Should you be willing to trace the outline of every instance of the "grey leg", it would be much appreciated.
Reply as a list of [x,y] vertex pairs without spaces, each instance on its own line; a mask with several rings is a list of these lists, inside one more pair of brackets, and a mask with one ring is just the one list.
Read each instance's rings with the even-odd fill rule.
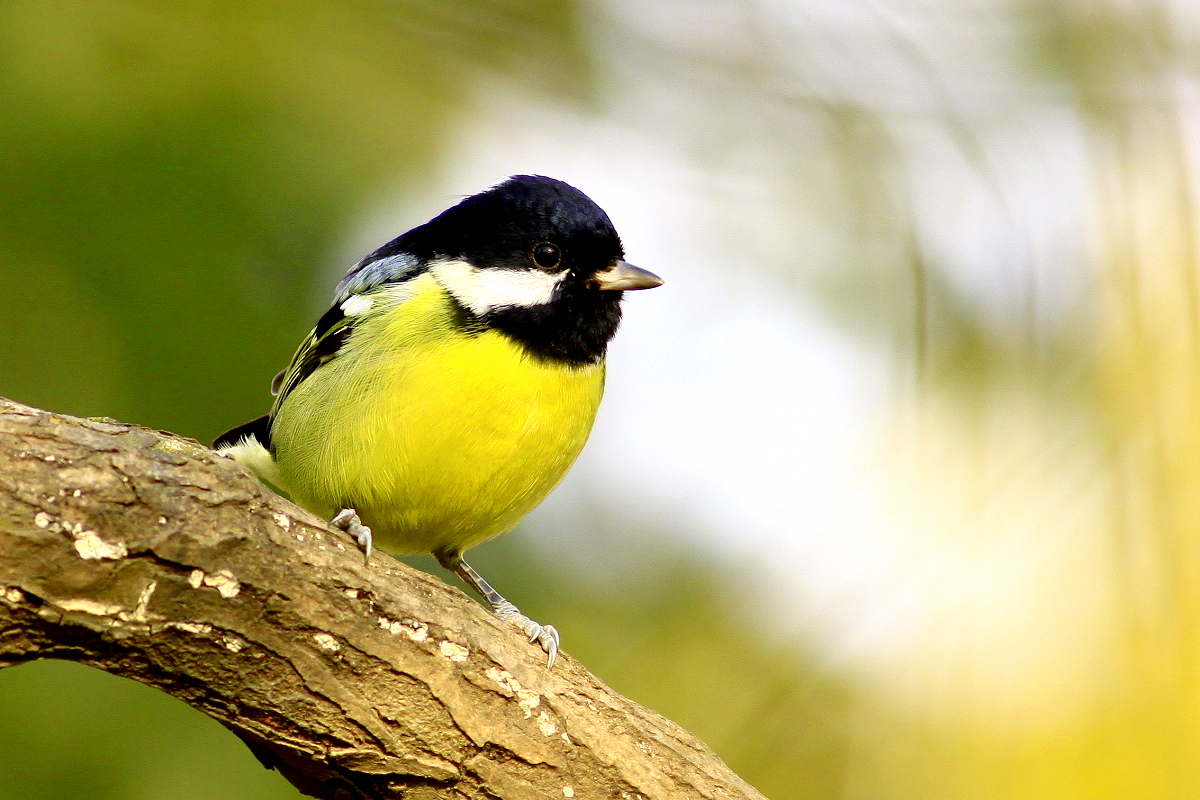
[[354,508],[345,508],[336,514],[331,521],[332,525],[346,531],[355,537],[360,547],[364,552],[364,563],[368,563],[372,551],[373,539],[370,528],[363,525]]
[[548,655],[547,669],[552,668],[559,648],[560,638],[556,629],[550,625],[541,625],[521,613],[516,606],[501,595],[457,554],[452,555],[440,553],[433,554],[442,566],[458,576],[475,590],[488,604],[499,619],[512,623],[522,630],[531,643],[537,641]]

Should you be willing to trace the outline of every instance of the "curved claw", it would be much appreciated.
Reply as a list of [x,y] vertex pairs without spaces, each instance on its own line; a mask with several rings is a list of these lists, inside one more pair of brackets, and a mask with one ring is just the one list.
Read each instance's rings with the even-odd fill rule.
[[331,524],[349,533],[354,536],[359,546],[364,552],[364,563],[368,563],[372,551],[373,537],[370,527],[363,525],[354,508],[344,508],[333,517]]
[[497,616],[501,619],[511,623],[521,629],[531,643],[537,642],[548,655],[547,669],[551,669],[555,663],[560,644],[560,637],[553,625],[541,625],[523,614],[510,602],[504,600],[504,604],[494,609]]
[[535,638],[542,647],[548,653],[548,660],[547,669],[551,669],[554,665],[559,647],[560,637],[555,627],[551,625],[542,626],[541,632]]

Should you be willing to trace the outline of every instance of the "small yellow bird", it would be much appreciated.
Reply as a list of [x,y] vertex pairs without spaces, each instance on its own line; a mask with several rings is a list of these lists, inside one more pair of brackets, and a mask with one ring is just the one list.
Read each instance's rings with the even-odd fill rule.
[[623,291],[660,286],[659,277],[625,262],[622,244],[606,213],[578,189],[548,177],[520,175],[469,198],[388,243],[358,262],[337,286],[333,303],[271,387],[277,397],[270,413],[219,436],[213,448],[250,468],[263,480],[289,493],[294,501],[354,535],[369,558],[373,542],[395,554],[428,553],[478,591],[499,618],[513,622],[546,650],[552,667],[559,645],[559,633],[522,615],[461,558],[465,550],[514,527],[561,481],[587,441],[604,388],[606,349],[620,322]]

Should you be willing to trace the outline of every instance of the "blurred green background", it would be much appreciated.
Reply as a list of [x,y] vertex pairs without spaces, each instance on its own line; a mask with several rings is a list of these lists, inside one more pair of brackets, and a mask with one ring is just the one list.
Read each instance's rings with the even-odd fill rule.
[[[598,430],[576,473],[526,526],[473,552],[472,562],[533,617],[559,626],[567,649],[613,687],[694,731],[769,798],[1176,798],[1200,796],[1200,296],[1196,193],[1200,146],[1200,11],[1179,0],[712,0],[216,2],[0,0],[0,394],[61,412],[116,417],[206,440],[265,411],[269,381],[319,314],[338,273],[368,250],[511,171],[548,172],[576,183],[609,210],[635,261],[665,275],[665,288],[628,304]],[[297,794],[215,723],[153,690],[69,664],[37,663],[0,672],[0,798],[262,798]]]

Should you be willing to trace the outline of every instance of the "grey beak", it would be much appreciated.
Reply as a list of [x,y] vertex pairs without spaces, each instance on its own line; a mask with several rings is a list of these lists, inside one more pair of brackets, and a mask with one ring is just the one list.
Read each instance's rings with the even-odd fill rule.
[[623,261],[618,261],[608,269],[595,273],[589,283],[602,291],[618,291],[654,288],[663,284],[662,279],[648,271]]

